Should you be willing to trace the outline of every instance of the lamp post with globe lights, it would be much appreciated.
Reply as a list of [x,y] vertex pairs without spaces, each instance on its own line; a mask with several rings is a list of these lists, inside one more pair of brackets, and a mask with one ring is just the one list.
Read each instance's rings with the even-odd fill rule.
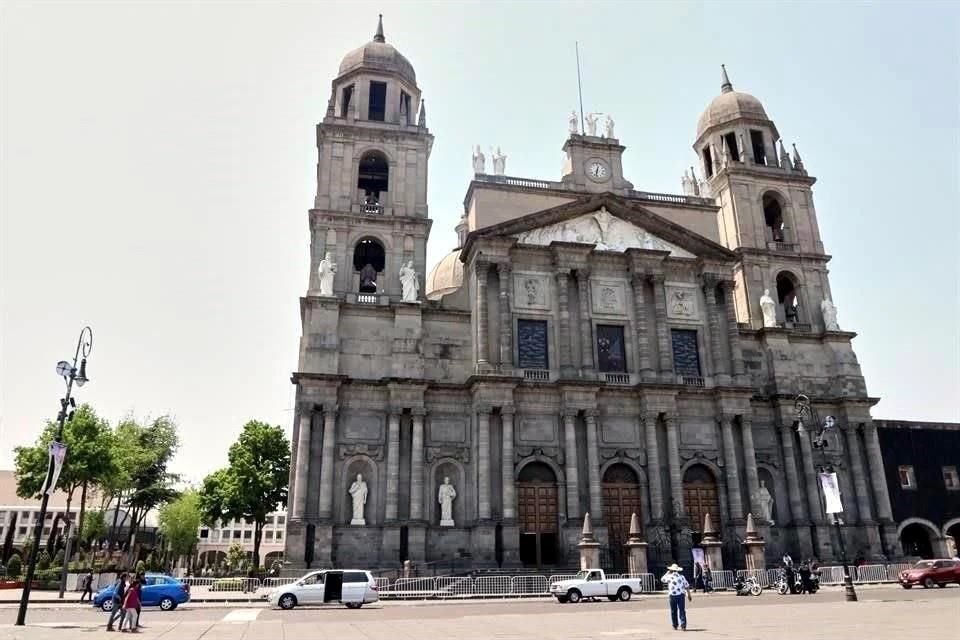
[[[836,439],[836,419],[832,416],[827,416],[822,424],[809,398],[803,394],[799,394],[794,401],[797,414],[797,432],[801,438],[807,437],[807,430],[805,426],[805,421],[818,429],[812,436],[812,447],[820,452],[822,462],[819,466],[819,473],[835,474],[835,470],[827,457],[827,448],[839,448],[839,444]],[[845,548],[845,544],[840,524],[840,519],[837,512],[830,512],[829,515],[835,528],[836,534],[839,544],[840,560],[843,568],[844,576],[845,600],[851,602],[857,602],[858,598],[852,579]],[[824,499],[826,503],[826,488],[821,485],[821,489],[824,493]],[[833,438],[834,446],[830,446]]]
[[[66,385],[66,394],[60,401],[57,431],[54,441],[50,446],[50,458],[46,478],[41,491],[42,495],[40,509],[36,523],[31,550],[28,560],[24,586],[22,591],[16,623],[17,626],[24,626],[37,559],[50,494],[55,491],[56,477],[56,469],[61,468],[65,459],[66,449],[63,445],[63,434],[65,423],[73,414],[77,404],[71,396],[74,383],[80,388],[89,380],[86,372],[87,358],[92,348],[93,339],[91,327],[85,326],[81,331],[72,363],[67,361],[57,362],[56,373],[64,378]],[[67,530],[69,535],[69,521]],[[54,460],[59,456],[59,461]]]

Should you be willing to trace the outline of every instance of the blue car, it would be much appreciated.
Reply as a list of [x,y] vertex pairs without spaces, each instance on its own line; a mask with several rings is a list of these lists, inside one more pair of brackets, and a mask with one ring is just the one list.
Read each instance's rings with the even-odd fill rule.
[[[144,584],[141,591],[141,606],[159,606],[162,611],[171,611],[181,604],[188,602],[190,598],[189,585],[169,576],[161,574],[146,574]],[[111,584],[97,592],[92,600],[93,606],[98,607],[105,611],[111,611],[113,607],[114,584]]]

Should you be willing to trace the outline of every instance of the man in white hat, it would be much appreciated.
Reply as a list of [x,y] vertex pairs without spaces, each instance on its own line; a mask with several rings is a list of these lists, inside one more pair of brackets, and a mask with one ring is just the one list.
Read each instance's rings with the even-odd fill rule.
[[689,583],[682,574],[682,567],[674,563],[667,567],[667,573],[661,578],[661,582],[666,585],[668,593],[672,625],[674,630],[686,631],[687,624],[684,595],[691,602],[692,596]]

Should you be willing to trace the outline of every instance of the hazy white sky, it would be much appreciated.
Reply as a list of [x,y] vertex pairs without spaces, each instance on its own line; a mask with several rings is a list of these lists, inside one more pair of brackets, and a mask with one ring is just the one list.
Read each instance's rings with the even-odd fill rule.
[[586,110],[613,113],[625,152],[625,172],[639,190],[679,192],[681,172],[697,160],[691,148],[697,117],[719,90],[719,64],[726,63],[735,87],[760,97],[787,143],[796,141],[809,171],[818,178],[815,195],[841,326],[860,332],[855,344],[871,394],[882,398],[875,417],[960,421],[960,263],[960,190],[958,186],[960,13],[952,3],[532,3],[120,2],[4,2],[0,16],[0,144],[0,469],[12,465],[12,447],[32,441],[64,392],[53,365],[72,354],[81,326],[91,324],[96,338],[88,369],[92,382],[76,395],[113,422],[127,413],[176,416],[184,444],[174,466],[194,479],[225,462],[227,448],[248,418],[290,426],[299,325],[298,298],[306,290],[308,263],[307,213],[315,190],[315,124],[323,117],[331,83],[343,54],[372,38],[378,12],[383,12],[386,36],[415,66],[436,140],[430,166],[431,264],[450,248],[471,171],[470,146],[502,146],[509,174],[558,180],[567,114],[577,105],[573,41],[580,39]]

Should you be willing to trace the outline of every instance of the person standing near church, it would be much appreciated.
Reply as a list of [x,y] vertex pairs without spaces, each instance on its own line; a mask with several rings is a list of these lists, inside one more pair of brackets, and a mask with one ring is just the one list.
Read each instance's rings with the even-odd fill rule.
[[682,574],[682,567],[674,563],[667,568],[667,573],[661,578],[661,582],[666,585],[668,593],[671,621],[674,630],[686,631],[687,625],[685,606],[685,596],[687,601],[693,601],[689,583]]

